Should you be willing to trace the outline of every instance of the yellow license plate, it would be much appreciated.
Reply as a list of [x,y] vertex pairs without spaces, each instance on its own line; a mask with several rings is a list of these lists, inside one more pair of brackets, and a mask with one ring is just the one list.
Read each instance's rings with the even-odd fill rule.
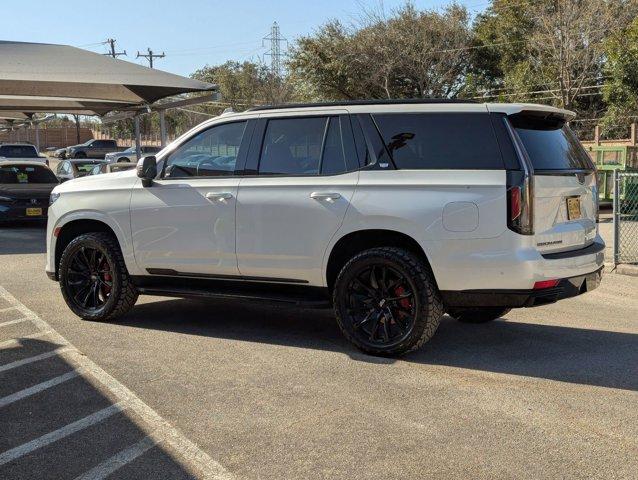
[[29,216],[42,216],[42,208],[27,208],[26,211],[26,215]]
[[579,219],[582,217],[581,210],[580,197],[572,197],[567,199],[567,207],[568,219],[571,220]]

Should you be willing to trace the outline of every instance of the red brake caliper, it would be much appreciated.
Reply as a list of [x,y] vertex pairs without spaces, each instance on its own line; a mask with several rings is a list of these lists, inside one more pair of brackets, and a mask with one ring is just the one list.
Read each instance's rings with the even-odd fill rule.
[[[101,269],[105,271],[103,275],[103,280],[106,282],[110,282],[112,281],[112,277],[109,269],[108,271],[109,266],[105,259],[102,265]],[[111,289],[112,288],[106,285],[103,285],[103,291],[104,295],[106,295],[110,293]]]
[[[411,308],[411,304],[409,298],[403,298],[398,301],[399,305],[409,311]],[[405,288],[401,286],[399,286],[394,289],[395,296],[399,297],[405,294]],[[397,311],[401,317],[403,317],[408,316],[406,312],[402,310]]]

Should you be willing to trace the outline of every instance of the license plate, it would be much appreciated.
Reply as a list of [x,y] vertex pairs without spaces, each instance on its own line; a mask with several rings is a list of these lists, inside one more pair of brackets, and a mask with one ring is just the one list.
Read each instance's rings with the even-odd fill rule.
[[581,211],[580,197],[571,197],[566,199],[567,201],[567,211],[569,220],[574,220],[582,218]]
[[26,215],[29,216],[42,216],[42,208],[27,208],[26,211]]

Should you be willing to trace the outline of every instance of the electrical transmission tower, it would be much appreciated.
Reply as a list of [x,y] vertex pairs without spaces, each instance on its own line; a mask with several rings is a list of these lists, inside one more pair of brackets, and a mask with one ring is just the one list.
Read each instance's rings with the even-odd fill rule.
[[271,28],[270,34],[262,38],[262,46],[266,46],[266,42],[270,42],[270,50],[264,53],[264,57],[269,55],[271,59],[271,72],[278,77],[281,77],[282,63],[282,59],[286,54],[282,52],[282,43],[288,45],[287,39],[281,36],[280,29],[277,22],[275,21]]
[[156,58],[163,58],[165,57],[165,53],[159,54],[154,54],[152,50],[149,48],[147,48],[148,53],[146,54],[141,54],[138,50],[136,58],[144,57],[148,59],[150,68],[153,68],[153,59]]
[[110,52],[108,53],[103,54],[106,55],[114,57],[112,58],[117,58],[117,57],[122,55],[126,56],[127,55],[126,50],[125,50],[121,52],[116,52],[115,46],[116,40],[114,39],[108,38],[105,43],[108,43],[110,46]]

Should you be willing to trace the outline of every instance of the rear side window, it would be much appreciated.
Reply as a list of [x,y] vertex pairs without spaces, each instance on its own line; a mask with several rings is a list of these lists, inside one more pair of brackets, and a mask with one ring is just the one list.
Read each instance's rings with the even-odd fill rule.
[[339,119],[335,117],[308,117],[304,118],[292,118],[270,119],[267,124],[261,149],[259,168],[259,175],[329,175],[341,173],[347,170],[342,139],[342,134]]
[[378,114],[373,116],[388,150],[397,168],[402,169],[504,169],[500,152],[488,113],[412,113],[410,114]]
[[529,116],[515,115],[510,117],[510,122],[520,138],[523,144],[534,169],[539,170],[594,169],[593,163],[573,132],[563,121],[539,119]]

